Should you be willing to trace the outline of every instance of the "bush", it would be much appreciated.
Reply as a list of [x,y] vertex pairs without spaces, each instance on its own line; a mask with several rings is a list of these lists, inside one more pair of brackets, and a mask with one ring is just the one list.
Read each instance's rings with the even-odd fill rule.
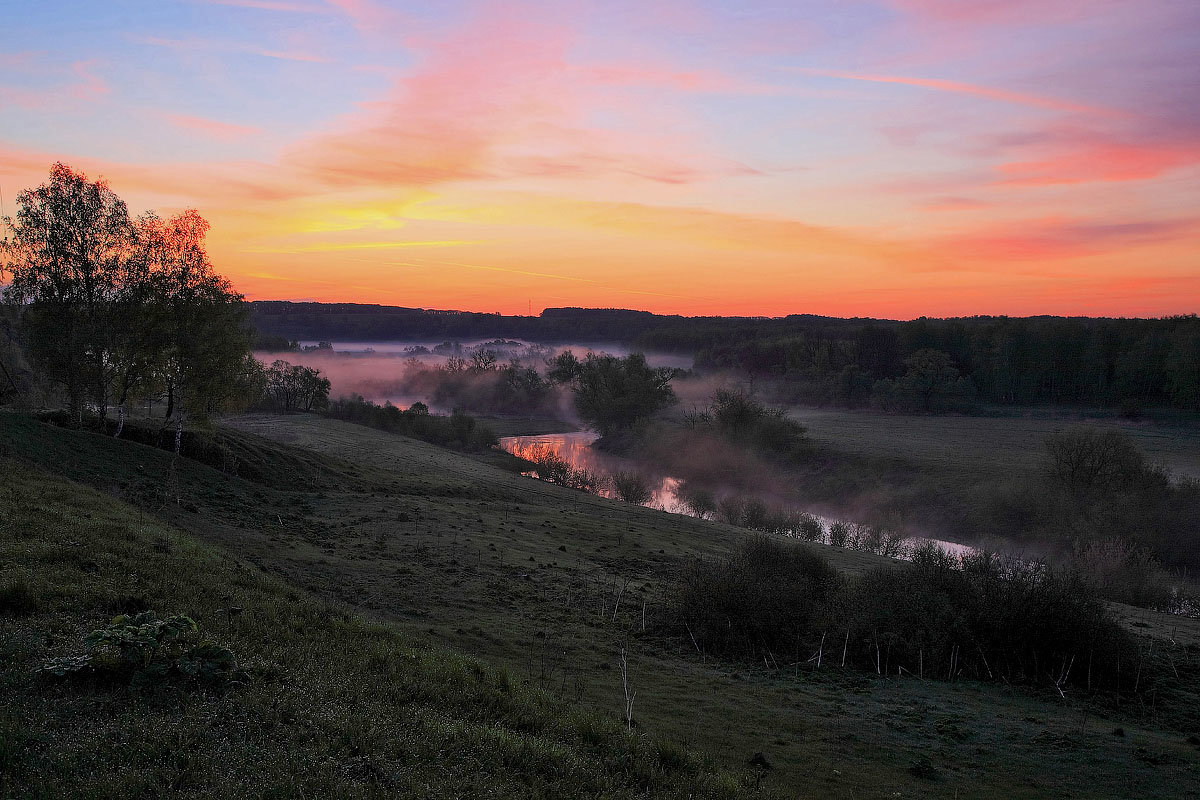
[[825,531],[824,527],[820,520],[810,514],[802,514],[797,529],[797,535],[804,540],[816,542],[824,539]]
[[456,410],[449,416],[431,414],[423,403],[415,403],[408,410],[401,410],[389,402],[381,406],[365,400],[360,394],[332,401],[324,412],[326,416],[365,425],[454,449],[473,452],[493,448],[499,441],[493,430],[479,423],[475,418]]
[[794,655],[809,644],[814,631],[831,616],[834,599],[843,591],[844,579],[838,571],[818,555],[805,548],[763,536],[757,536],[747,540],[727,559],[695,559],[684,566],[675,600],[675,618],[694,635],[698,646],[716,655],[757,659],[767,654]]
[[[821,556],[799,545],[758,536],[745,542],[726,559],[697,559],[685,565],[676,588],[672,623],[680,633],[687,632],[701,648],[718,656],[759,662],[785,654],[797,659],[815,650],[824,636],[844,637],[847,665],[883,674],[907,673],[933,678],[960,678],[1126,691],[1132,688],[1127,665],[1138,659],[1130,636],[1115,620],[1094,586],[1077,572],[1006,560],[985,552],[958,559],[930,544],[915,549],[912,563],[880,568],[848,581]],[[1124,684],[1119,669],[1126,664]]]
[[917,549],[908,568],[878,568],[856,580],[844,616],[844,627],[851,632],[850,645],[856,664],[885,674],[902,668],[914,674],[946,678],[964,676],[984,680],[1118,688],[1118,662],[1129,659],[1130,641],[1094,587],[1076,572],[1007,560],[988,553],[972,554],[959,561],[931,544]]
[[162,619],[148,610],[135,616],[122,615],[115,617],[106,628],[94,631],[84,639],[89,652],[83,655],[59,657],[46,662],[37,669],[38,673],[58,678],[92,676],[129,684],[141,688],[156,688],[166,681],[212,684],[224,683],[240,676],[232,651],[211,642],[198,640],[198,626],[189,616],[177,615]]
[[649,481],[643,476],[635,472],[617,471],[611,475],[610,482],[615,495],[624,502],[640,505],[645,505],[653,499],[654,493]]
[[717,508],[716,500],[712,491],[687,483],[680,483],[676,489],[676,495],[680,503],[689,513],[698,518],[705,519],[714,513]]
[[1047,453],[1046,470],[1053,482],[1072,494],[1077,496],[1099,492],[1125,491],[1143,482],[1148,470],[1144,457],[1130,436],[1120,431],[1083,427],[1052,434],[1044,441]]

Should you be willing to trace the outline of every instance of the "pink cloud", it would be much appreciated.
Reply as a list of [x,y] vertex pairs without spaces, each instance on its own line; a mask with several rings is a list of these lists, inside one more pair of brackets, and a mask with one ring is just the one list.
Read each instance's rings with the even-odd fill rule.
[[1096,182],[1122,182],[1152,179],[1172,169],[1200,163],[1200,144],[1158,144],[1151,142],[1142,144],[1112,140],[1093,140],[1055,148],[1055,154],[1040,159],[1002,163],[996,167],[1002,185],[1031,186]]
[[[666,183],[688,183],[710,174],[754,174],[751,168],[704,154],[684,138],[660,132],[664,111],[622,94],[622,87],[647,86],[690,92],[732,88],[737,82],[714,73],[600,65],[575,66],[567,58],[575,33],[567,27],[509,11],[483,15],[443,40],[423,44],[424,58],[415,70],[398,80],[388,96],[341,120],[333,129],[294,144],[282,155],[281,164],[327,186],[428,185],[446,181],[535,177],[545,178],[626,175]],[[626,124],[619,127],[597,127],[592,120],[597,109],[618,113]]]
[[233,140],[256,134],[261,132],[261,128],[227,123],[203,117],[181,114],[164,114],[165,119],[174,126],[183,130],[200,133],[209,137],[222,140]]
[[993,261],[1005,264],[1024,261],[1040,262],[1071,259],[1111,252],[1115,250],[1195,237],[1200,230],[1199,218],[1123,222],[1117,223],[1056,218],[1045,218],[997,223],[966,234],[950,237],[941,241],[940,248],[950,257],[955,268],[974,262]]
[[937,21],[968,24],[1007,23],[1036,24],[1050,22],[1061,22],[1077,19],[1105,5],[1111,5],[1110,0],[884,0],[885,4],[909,14]]

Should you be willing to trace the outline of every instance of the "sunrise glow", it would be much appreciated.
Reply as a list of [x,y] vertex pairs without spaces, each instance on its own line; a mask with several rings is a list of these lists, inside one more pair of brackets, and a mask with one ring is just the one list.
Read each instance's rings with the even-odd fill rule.
[[195,208],[213,224],[209,242],[214,265],[250,299],[308,299],[518,313],[554,306],[623,307],[682,314],[883,316],[1068,314],[1148,316],[1196,312],[1200,297],[1200,73],[1196,42],[1200,4],[1175,0],[866,0],[781,3],[672,0],[665,2],[383,2],[379,0],[118,0],[11,4],[0,37],[0,190],[11,215],[16,191],[41,183],[56,159],[108,180],[134,211]]

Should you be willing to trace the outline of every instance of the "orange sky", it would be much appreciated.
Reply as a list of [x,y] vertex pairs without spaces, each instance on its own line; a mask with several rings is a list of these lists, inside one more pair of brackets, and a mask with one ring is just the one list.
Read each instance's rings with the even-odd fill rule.
[[1,34],[0,185],[10,214],[16,190],[41,182],[54,159],[107,178],[134,210],[196,208],[213,223],[209,245],[214,262],[249,298],[349,301],[515,313],[562,305],[629,307],[684,314],[819,314],[899,317],[1039,313],[1144,316],[1196,312],[1200,303],[1200,117],[1194,43],[1200,8],[1171,0],[1131,4],[1093,0],[853,0],[846,2],[485,3],[406,4],[355,0],[198,0],[154,6],[116,0],[110,3],[29,4]]

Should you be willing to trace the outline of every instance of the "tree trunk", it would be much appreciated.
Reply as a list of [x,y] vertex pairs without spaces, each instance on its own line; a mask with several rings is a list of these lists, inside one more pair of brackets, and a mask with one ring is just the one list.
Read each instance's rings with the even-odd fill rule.
[[118,421],[116,429],[114,433],[114,438],[119,438],[123,430],[125,418],[125,406],[123,402],[118,407]]

